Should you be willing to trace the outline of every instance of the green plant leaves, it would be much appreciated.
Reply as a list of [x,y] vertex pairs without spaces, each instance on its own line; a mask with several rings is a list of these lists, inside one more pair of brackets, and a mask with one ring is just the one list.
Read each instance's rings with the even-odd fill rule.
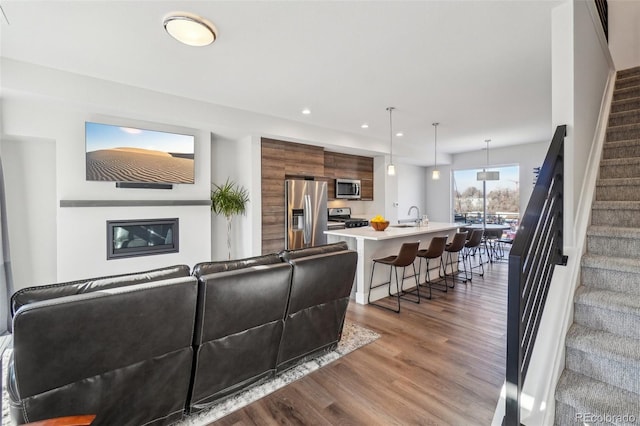
[[223,215],[229,220],[233,215],[244,214],[246,210],[246,205],[249,200],[248,190],[242,186],[235,183],[235,182],[228,180],[222,185],[213,184],[214,188],[211,192],[211,198],[212,204],[211,208],[214,213]]

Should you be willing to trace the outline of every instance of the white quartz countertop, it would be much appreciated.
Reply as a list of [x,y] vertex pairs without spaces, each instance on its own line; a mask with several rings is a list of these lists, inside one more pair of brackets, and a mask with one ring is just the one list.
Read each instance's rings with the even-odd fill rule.
[[391,225],[383,231],[375,231],[371,226],[364,227],[325,231],[324,234],[344,237],[351,237],[369,240],[385,240],[410,236],[417,235],[421,235],[438,232],[458,229],[460,225],[453,223],[429,222],[428,225],[400,227]]

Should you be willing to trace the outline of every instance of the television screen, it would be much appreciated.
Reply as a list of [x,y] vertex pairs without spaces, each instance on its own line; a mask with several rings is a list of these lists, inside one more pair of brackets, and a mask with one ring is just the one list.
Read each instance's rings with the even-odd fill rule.
[[194,135],[189,135],[89,122],[85,122],[86,155],[86,180],[93,181],[129,182],[142,183],[175,183],[194,184]]

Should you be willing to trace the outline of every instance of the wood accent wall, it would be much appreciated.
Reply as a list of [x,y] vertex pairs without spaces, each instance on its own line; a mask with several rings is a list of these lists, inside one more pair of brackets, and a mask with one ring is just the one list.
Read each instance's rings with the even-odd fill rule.
[[262,138],[261,144],[262,156],[261,166],[262,180],[262,253],[269,253],[283,250],[285,245],[285,217],[284,182],[286,178],[307,177],[324,177],[324,149],[320,147]]
[[373,158],[324,151],[323,147],[281,141],[265,138],[261,138],[261,145],[262,215],[262,254],[282,251],[285,245],[285,218],[284,183],[285,179],[296,178],[313,177],[317,180],[325,180],[328,184],[328,200],[335,199],[335,178],[345,178],[362,179],[362,200],[373,200]]

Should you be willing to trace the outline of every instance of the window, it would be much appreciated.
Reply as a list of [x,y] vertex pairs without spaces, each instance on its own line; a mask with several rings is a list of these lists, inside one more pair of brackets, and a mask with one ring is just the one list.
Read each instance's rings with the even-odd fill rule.
[[477,180],[477,173],[483,169],[454,170],[453,177],[454,222],[483,223],[485,211],[485,182],[486,184],[486,223],[497,223],[502,224],[507,223],[516,224],[519,218],[519,205],[520,201],[519,190],[519,165],[502,167],[491,167],[490,171],[499,171],[501,180],[484,182]]

